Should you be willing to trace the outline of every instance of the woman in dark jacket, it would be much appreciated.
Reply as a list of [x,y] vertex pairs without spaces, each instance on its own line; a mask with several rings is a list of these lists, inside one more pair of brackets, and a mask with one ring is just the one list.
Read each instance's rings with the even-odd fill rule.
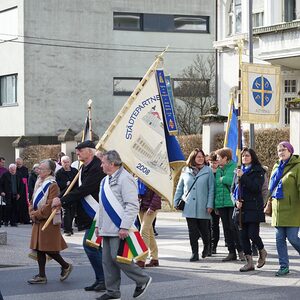
[[34,164],[34,165],[31,172],[29,176],[28,184],[29,200],[33,199],[32,198],[35,185],[35,184],[37,180],[38,172],[39,168],[39,164]]
[[244,148],[241,153],[242,157],[242,165],[241,169],[237,169],[236,174],[240,181],[240,184],[235,184],[233,195],[236,202],[236,207],[242,212],[242,230],[240,231],[243,250],[247,260],[247,263],[239,271],[244,272],[254,270],[254,266],[252,257],[251,240],[257,247],[259,251],[259,258],[257,263],[257,267],[260,268],[264,266],[267,253],[264,247],[264,245],[259,235],[259,227],[260,222],[265,222],[265,218],[263,210],[264,203],[262,193],[262,188],[264,181],[265,172],[258,159],[257,155],[252,149]]

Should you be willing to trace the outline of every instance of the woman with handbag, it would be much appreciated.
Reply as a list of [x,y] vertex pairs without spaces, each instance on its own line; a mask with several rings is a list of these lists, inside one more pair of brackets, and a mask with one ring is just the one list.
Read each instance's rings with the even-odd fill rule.
[[286,240],[286,238],[300,255],[300,237],[299,239],[300,215],[300,159],[298,155],[294,155],[294,150],[292,145],[288,141],[283,141],[277,146],[277,150],[279,159],[274,165],[270,179],[269,188],[272,199],[272,224],[275,228],[276,236],[276,244],[280,267],[275,276],[283,276],[289,273],[289,259]]
[[192,255],[189,261],[195,261],[199,260],[199,250],[198,241],[201,235],[204,247],[202,253],[202,258],[207,257],[209,253],[210,243],[209,222],[211,218],[210,214],[213,208],[214,190],[214,176],[211,169],[205,164],[205,155],[203,151],[197,148],[191,152],[187,161],[187,166],[182,171],[176,190],[174,198],[174,206],[177,207],[182,197],[185,202],[182,214],[182,216],[186,218],[188,227],[190,243],[192,251]]
[[240,270],[242,272],[250,271],[255,269],[252,257],[252,252],[251,241],[257,246],[259,253],[259,258],[257,263],[257,267],[260,268],[264,266],[267,254],[263,243],[259,233],[260,222],[265,222],[265,218],[263,210],[264,204],[262,192],[262,188],[265,180],[265,171],[261,165],[257,156],[253,149],[244,148],[241,153],[242,160],[242,164],[241,168],[236,170],[236,175],[240,182],[233,185],[233,197],[235,201],[236,207],[242,215],[241,216],[241,225],[240,235],[243,249],[247,262]]
[[60,281],[64,281],[70,274],[73,268],[71,264],[65,261],[60,254],[61,251],[67,248],[67,246],[61,234],[60,226],[61,224],[61,217],[60,213],[55,216],[53,220],[46,229],[42,231],[43,226],[52,212],[52,200],[59,195],[59,188],[56,182],[55,183],[54,173],[56,166],[55,162],[51,160],[42,160],[39,166],[39,176],[36,183],[32,199],[29,208],[29,213],[33,224],[31,237],[30,248],[36,252],[39,269],[39,274],[35,275],[32,279],[28,280],[28,284],[46,284],[47,280],[45,271],[46,259],[46,255],[47,255],[59,263],[61,267]]

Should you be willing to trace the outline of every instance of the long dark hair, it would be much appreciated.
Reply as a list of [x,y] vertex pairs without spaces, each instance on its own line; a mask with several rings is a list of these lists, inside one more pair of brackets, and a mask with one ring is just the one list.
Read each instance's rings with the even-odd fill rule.
[[252,166],[257,165],[261,166],[261,164],[255,151],[251,148],[244,147],[246,148],[243,148],[241,152],[241,156],[244,154],[242,153],[248,152],[250,154],[251,158],[251,164]]

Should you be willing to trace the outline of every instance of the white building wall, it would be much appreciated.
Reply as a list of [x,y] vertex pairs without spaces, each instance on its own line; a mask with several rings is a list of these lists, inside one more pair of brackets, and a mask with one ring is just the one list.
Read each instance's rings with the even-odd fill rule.
[[[14,74],[18,73],[17,103],[16,105],[7,107],[3,106],[0,106],[0,136],[14,136],[16,137],[24,134],[25,130],[24,123],[24,54],[24,44],[11,41],[4,42],[3,40],[9,40],[15,37],[2,32],[6,30],[10,35],[14,32],[9,28],[0,28],[2,42],[0,44],[0,76]],[[0,11],[3,11],[9,8],[17,7],[17,12],[18,16],[17,20],[13,20],[12,26],[17,28],[17,34],[23,37],[23,1],[19,0],[0,0]]]
[[[118,45],[138,45],[149,46],[149,50],[156,50],[156,53],[113,51],[33,45],[25,44],[25,96],[26,100],[25,119],[25,135],[54,135],[61,129],[70,128],[79,131],[82,127],[86,112],[86,101],[91,98],[93,102],[93,127],[97,134],[101,135],[108,126],[128,97],[113,97],[113,77],[142,77],[154,60],[156,55],[169,44],[171,50],[176,48],[212,49],[212,43],[214,39],[214,1],[194,0],[188,1],[174,0],[163,2],[157,0],[149,1],[144,0],[126,1],[116,0],[112,1],[50,0],[46,1],[34,0],[27,0],[25,10],[25,35],[65,40],[84,41],[84,45],[75,42],[70,45],[89,47],[122,48]],[[210,15],[210,34],[188,33],[174,33],[122,31],[113,30],[113,11],[174,14],[201,15]],[[179,75],[185,67],[191,65],[197,54],[169,53],[165,54],[165,69],[175,77]],[[61,41],[49,41],[36,40],[37,43],[44,42],[64,45],[71,44]]]

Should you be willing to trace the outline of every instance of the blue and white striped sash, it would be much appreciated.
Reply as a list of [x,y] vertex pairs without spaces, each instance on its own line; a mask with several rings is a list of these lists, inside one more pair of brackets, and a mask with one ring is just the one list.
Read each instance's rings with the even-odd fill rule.
[[36,190],[35,195],[33,199],[33,206],[34,210],[36,210],[38,209],[38,205],[47,193],[50,186],[53,182],[55,182],[54,180],[50,179],[51,180],[47,180]]
[[[97,212],[98,212],[99,204],[93,197],[92,195],[88,195],[81,199],[81,201],[82,205],[85,211],[90,218],[94,219]],[[82,183],[81,180],[81,170],[80,168],[80,173],[78,181],[79,185],[80,187]]]

